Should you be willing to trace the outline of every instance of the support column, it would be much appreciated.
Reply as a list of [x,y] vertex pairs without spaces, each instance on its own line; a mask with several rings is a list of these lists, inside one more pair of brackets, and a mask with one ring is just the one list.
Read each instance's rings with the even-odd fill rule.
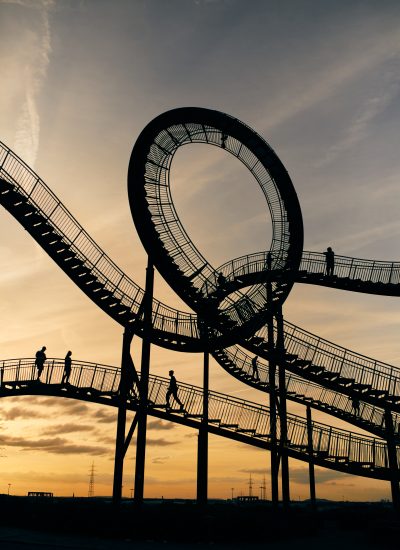
[[113,505],[119,505],[122,495],[123,465],[125,453],[124,449],[125,441],[126,412],[127,408],[127,396],[129,389],[129,381],[131,378],[129,371],[131,364],[130,348],[134,332],[127,328],[125,328],[123,336],[120,380],[118,395],[118,409],[117,426],[115,450],[114,472],[113,485]]
[[[272,281],[268,278],[266,285],[267,296],[269,316],[267,324],[269,363],[269,396],[270,418],[270,459],[271,481],[271,498],[273,507],[277,507],[279,502],[278,481],[278,472],[279,468],[278,464],[277,445],[276,420],[276,362],[274,336],[274,325],[272,293]],[[269,252],[267,256],[266,268],[270,271],[272,262],[271,255]]]
[[198,435],[198,449],[197,472],[197,503],[203,505],[207,504],[208,494],[208,409],[209,387],[209,355],[208,351],[204,351],[203,378],[203,413]]
[[283,505],[287,508],[290,504],[289,464],[288,462],[287,443],[287,410],[286,387],[285,364],[284,356],[285,352],[284,343],[284,333],[282,309],[280,307],[276,315],[277,325],[277,335],[276,348],[279,359],[279,400],[280,406],[279,410],[280,414],[280,429],[281,451],[281,470],[282,492],[282,497]]
[[308,444],[309,466],[309,474],[310,496],[311,508],[316,511],[316,497],[315,482],[314,461],[313,444],[312,421],[311,409],[310,405],[307,405],[306,410],[307,428]]
[[148,390],[150,363],[151,338],[152,324],[152,310],[154,279],[154,267],[149,257],[146,272],[146,285],[145,289],[143,315],[143,332],[142,343],[141,366],[141,372],[139,388],[139,399],[137,432],[136,460],[134,490],[134,499],[137,504],[142,504],[144,495],[144,477],[145,465],[146,443],[147,420]]
[[391,475],[390,483],[391,483],[392,502],[395,509],[399,510],[400,508],[399,474],[399,470],[397,456],[397,448],[394,436],[394,432],[392,415],[390,409],[385,409],[385,423],[387,443],[388,451],[389,467]]

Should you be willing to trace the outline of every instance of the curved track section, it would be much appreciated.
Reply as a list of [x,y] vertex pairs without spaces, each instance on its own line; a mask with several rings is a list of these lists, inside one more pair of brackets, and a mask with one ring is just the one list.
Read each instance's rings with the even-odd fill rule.
[[[78,361],[73,361],[70,382],[66,384],[61,384],[65,361],[58,359],[47,359],[40,381],[36,379],[35,359],[29,358],[2,361],[0,371],[0,398],[15,395],[35,395],[58,396],[88,401],[117,407],[120,370],[114,367]],[[308,443],[307,424],[301,417],[292,414],[288,416],[288,434],[287,449],[289,456],[307,462],[311,461],[318,465],[350,474],[384,480],[391,480],[394,474],[389,470],[387,446],[384,441],[314,422],[312,426],[312,450]],[[263,406],[211,391],[209,397],[209,432],[261,448],[269,449],[269,410]],[[202,388],[182,383],[179,384],[179,395],[184,404],[184,411],[177,410],[167,411],[165,405],[165,398],[170,380],[156,376],[150,376],[149,391],[150,404],[148,414],[198,429],[202,416],[202,405],[203,393]],[[137,410],[138,400],[133,389],[128,400],[128,409]],[[398,461],[400,457],[400,448],[397,448]],[[278,440],[280,432],[280,426],[278,421]]]
[[[146,126],[139,136],[132,151],[128,175],[128,191],[133,220],[144,247],[162,276],[181,298],[210,326],[216,329],[208,332],[208,347],[235,342],[264,325],[266,313],[272,304],[282,304],[290,292],[300,262],[303,245],[303,227],[300,207],[294,187],[285,168],[269,145],[256,133],[240,121],[226,114],[202,108],[182,108],[169,111],[157,117]],[[264,284],[254,284],[245,296],[226,294],[224,300],[218,300],[220,282],[216,270],[197,249],[186,233],[175,210],[171,194],[170,177],[172,161],[179,147],[189,144],[204,144],[221,148],[243,163],[254,177],[265,197],[271,215],[273,232],[271,246],[272,268],[282,276],[272,281],[272,296],[268,296]]]
[[[121,271],[90,237],[41,179],[4,145],[0,145],[0,202],[35,239],[50,256],[79,287],[104,311],[123,326],[134,324],[136,333],[141,333],[141,303],[145,292]],[[303,387],[299,392],[299,379],[289,374],[288,381],[289,398],[320,408],[380,435],[382,407],[398,410],[398,369],[351,352],[286,323],[285,341],[287,368],[310,382],[302,381]],[[190,351],[203,351],[196,315],[178,311],[154,299],[152,340],[155,344],[175,350]],[[376,287],[369,285],[369,292],[399,295],[398,273],[400,264],[354,260],[352,267],[347,274],[358,278],[362,263],[365,275],[361,281],[368,279],[386,289],[378,292]],[[250,356],[242,357],[234,351],[220,349],[214,355],[223,367],[240,379],[264,391],[268,389],[263,380],[256,382],[249,377]],[[261,252],[259,261],[251,254],[246,261],[234,261],[235,266],[224,271],[229,284],[231,271],[233,281],[245,273],[260,273],[260,266],[265,266],[266,254]],[[267,359],[265,333],[244,341],[242,345]],[[359,419],[348,413],[349,401],[346,395],[359,397],[363,402]],[[315,271],[306,273],[323,278],[321,256],[317,262],[313,256],[312,264]],[[335,286],[335,280],[325,278],[324,285]],[[347,290],[355,290],[350,280]],[[236,282],[237,289],[242,288],[244,284]],[[364,365],[369,380],[364,379]],[[243,273],[238,272],[239,263]],[[318,384],[326,389],[318,389]],[[335,399],[334,392],[339,392]]]

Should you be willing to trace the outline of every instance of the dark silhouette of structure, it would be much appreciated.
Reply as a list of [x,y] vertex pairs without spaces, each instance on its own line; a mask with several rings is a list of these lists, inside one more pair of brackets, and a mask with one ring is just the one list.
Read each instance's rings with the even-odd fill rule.
[[44,345],[41,349],[36,352],[36,358],[35,365],[37,369],[37,379],[39,379],[42,373],[44,368],[44,364],[46,360],[46,356],[45,352],[46,348]]
[[[278,503],[278,476],[281,469],[283,503],[290,503],[288,456],[309,462],[311,501],[315,503],[314,464],[354,474],[390,481],[394,506],[400,505],[399,480],[400,370],[332,344],[283,320],[282,307],[295,281],[352,291],[400,297],[400,263],[364,260],[324,253],[303,252],[303,220],[295,189],[282,163],[266,142],[249,127],[229,115],[205,109],[181,108],[159,115],[141,133],[133,149],[128,176],[128,191],[134,223],[149,257],[145,290],[125,275],[84,230],[40,178],[9,149],[0,143],[0,201],[73,281],[97,305],[124,328],[121,370],[75,362],[73,384],[60,384],[66,364],[55,361],[46,372],[46,383],[32,386],[35,365],[40,377],[44,363],[28,360],[4,361],[0,371],[0,396],[42,392],[73,397],[78,388],[80,398],[118,407],[114,481],[114,503],[121,499],[123,462],[134,431],[138,430],[135,481],[135,501],[143,501],[147,414],[177,422],[199,429],[197,494],[199,502],[207,502],[207,433],[214,433],[270,450],[272,502]],[[170,191],[169,170],[177,148],[188,143],[205,143],[218,146],[246,165],[265,194],[274,225],[270,250],[236,258],[215,269],[195,247],[176,216]],[[179,384],[186,411],[167,408],[158,396],[176,397],[170,383],[150,375],[150,352],[152,343],[173,350],[203,353],[203,389]],[[211,392],[208,387],[208,362],[210,353],[226,371],[248,385],[270,393],[269,409]],[[196,314],[189,314],[166,306],[153,297],[154,267]],[[371,438],[312,422],[311,409],[321,410],[373,433]],[[134,334],[143,339],[141,371],[137,371],[129,351]],[[306,420],[287,413],[287,398],[306,406]],[[125,430],[127,408],[137,412],[126,435]],[[251,376],[255,356],[259,377]],[[82,374],[86,369],[92,373],[91,383]],[[354,400],[363,403],[354,415]]]

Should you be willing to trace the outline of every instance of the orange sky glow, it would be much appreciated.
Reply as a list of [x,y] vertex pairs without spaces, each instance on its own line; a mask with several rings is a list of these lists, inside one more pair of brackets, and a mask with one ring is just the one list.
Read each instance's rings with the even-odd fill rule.
[[[37,172],[102,249],[136,282],[144,287],[146,255],[134,228],[127,198],[127,168],[132,147],[143,126],[160,113],[179,106],[201,106],[220,110],[243,120],[269,142],[289,172],[299,197],[305,228],[305,250],[323,251],[329,244],[341,255],[399,261],[400,253],[398,125],[400,112],[400,5],[394,1],[381,3],[348,1],[329,3],[322,9],[303,0],[278,8],[275,2],[254,1],[251,13],[245,0],[144,1],[0,0],[0,14],[2,85],[0,89],[1,139]],[[31,357],[45,344],[48,358],[63,358],[69,348],[76,359],[118,366],[121,360],[122,328],[98,309],[63,273],[3,208],[0,213],[0,359]],[[95,495],[111,495],[117,410],[83,401],[50,397],[26,396],[3,399],[0,404],[0,493],[24,495],[29,491],[50,491],[59,496],[87,496],[91,465],[95,467]],[[216,148],[192,145],[181,149],[175,157],[171,179],[176,209],[192,240],[213,265],[269,247],[272,221],[260,190],[242,165]],[[351,293],[297,284],[284,305],[284,317],[305,329],[358,352],[400,366],[399,304],[396,298]],[[145,498],[196,498],[197,433],[192,429],[149,417]],[[210,434],[209,443],[209,498],[228,498],[247,493],[250,473],[258,496],[265,475],[267,495],[270,499],[269,452]],[[390,498],[390,483],[316,468],[317,497],[338,500],[377,500]],[[201,386],[203,356],[173,352],[152,346],[151,373],[166,377],[172,367],[178,380]],[[210,389],[267,405],[268,396],[235,380],[211,359]],[[309,499],[308,464],[290,459],[292,499]],[[171,306],[189,310],[156,273],[155,296]],[[125,459],[123,496],[130,497],[133,486],[135,438]],[[355,431],[359,430],[315,410],[314,419]],[[135,338],[131,349],[135,365],[139,368],[141,341]],[[288,411],[305,416],[305,407],[288,401]]]

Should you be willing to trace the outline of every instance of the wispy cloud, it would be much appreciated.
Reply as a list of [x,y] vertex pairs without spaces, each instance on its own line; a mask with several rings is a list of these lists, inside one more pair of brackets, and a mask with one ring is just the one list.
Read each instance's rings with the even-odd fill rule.
[[46,418],[45,414],[37,411],[32,410],[31,408],[27,409],[22,408],[18,407],[12,407],[11,409],[2,411],[1,416],[4,420],[26,419],[37,418]]
[[300,85],[299,89],[290,90],[287,97],[283,95],[278,100],[274,108],[269,109],[263,125],[266,130],[279,126],[296,115],[308,109],[319,102],[328,99],[337,92],[339,88],[349,83],[367,72],[370,72],[389,60],[398,59],[400,54],[399,28],[389,31],[378,40],[372,41],[367,45],[362,52],[358,51],[355,55],[349,56],[344,62],[342,58],[336,65],[332,64],[309,79],[311,81]]
[[62,424],[51,426],[43,430],[42,434],[49,436],[62,434],[66,434],[80,432],[84,432],[93,431],[96,427],[89,425],[68,423],[70,424]]
[[24,451],[32,451],[32,450],[45,452],[53,454],[85,454],[93,456],[103,455],[107,453],[109,449],[99,446],[94,446],[74,444],[67,440],[59,437],[46,439],[41,439],[29,441],[23,438],[2,435],[2,442],[5,447],[17,447]]
[[14,4],[22,6],[28,9],[35,9],[39,10],[40,18],[40,26],[36,31],[36,35],[33,40],[33,46],[31,54],[31,61],[23,67],[23,75],[25,88],[24,93],[24,98],[16,125],[15,144],[15,151],[33,168],[38,154],[40,130],[40,119],[37,102],[38,96],[45,80],[49,63],[51,50],[51,38],[49,16],[50,11],[54,4],[54,0],[41,0],[37,2],[31,2],[20,0],[2,0],[1,3],[6,4]]
[[340,141],[328,149],[324,158],[320,161],[319,166],[329,163],[336,158],[338,154],[350,148],[363,139],[368,135],[368,128],[370,123],[395,99],[399,92],[400,84],[397,80],[381,93],[369,98],[365,103],[351,122],[345,133]]
[[171,423],[167,423],[160,420],[149,421],[147,428],[148,426],[148,429],[163,430],[170,430],[174,428],[175,426]]

